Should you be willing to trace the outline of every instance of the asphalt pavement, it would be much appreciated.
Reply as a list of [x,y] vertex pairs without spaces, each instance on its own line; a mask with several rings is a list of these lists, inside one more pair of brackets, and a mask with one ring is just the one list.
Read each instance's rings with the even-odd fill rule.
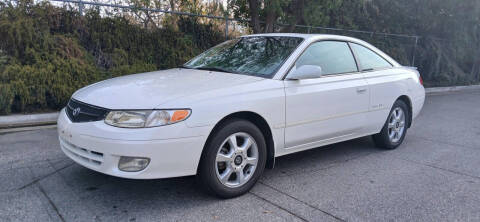
[[443,93],[428,96],[423,110],[408,133],[404,144],[396,150],[388,151],[375,148],[371,139],[367,137],[311,150],[278,158],[274,170],[267,170],[257,185],[246,195],[234,199],[222,200],[206,195],[198,187],[193,177],[153,180],[133,180],[117,178],[92,171],[74,163],[61,152],[58,143],[56,129],[43,129],[30,131],[0,134],[0,221],[480,221],[480,89],[471,91]]

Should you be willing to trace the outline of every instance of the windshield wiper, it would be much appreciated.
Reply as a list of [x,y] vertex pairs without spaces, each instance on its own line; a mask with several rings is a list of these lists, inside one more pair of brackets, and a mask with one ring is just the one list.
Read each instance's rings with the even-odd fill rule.
[[232,71],[231,71],[216,67],[197,67],[193,69],[203,70],[214,71],[221,72],[232,73],[236,73]]
[[193,69],[193,68],[185,66],[186,65],[182,65],[177,68],[192,69]]

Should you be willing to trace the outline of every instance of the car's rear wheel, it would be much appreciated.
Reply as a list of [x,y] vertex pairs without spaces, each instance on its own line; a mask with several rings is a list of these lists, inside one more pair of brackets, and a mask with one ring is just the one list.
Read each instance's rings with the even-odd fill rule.
[[407,132],[409,116],[408,107],[402,100],[397,100],[394,104],[391,110],[387,120],[380,133],[374,135],[373,138],[376,145],[381,148],[388,149],[394,149],[401,145],[405,137]]
[[266,144],[262,132],[252,123],[248,121],[238,119],[229,121],[223,124],[213,133],[206,146],[200,163],[197,177],[205,189],[209,192],[223,198],[229,198],[241,195],[247,192],[251,189],[263,172],[266,162]]

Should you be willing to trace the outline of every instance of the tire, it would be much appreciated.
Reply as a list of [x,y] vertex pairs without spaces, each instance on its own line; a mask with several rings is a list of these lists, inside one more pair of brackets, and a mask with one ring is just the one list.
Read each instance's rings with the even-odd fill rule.
[[[261,131],[252,123],[248,121],[240,119],[233,119],[224,123],[214,131],[207,142],[202,155],[197,176],[197,179],[205,190],[209,193],[222,198],[230,198],[242,195],[250,190],[255,184],[265,169],[267,151],[265,139]],[[237,146],[231,145],[236,142]]]
[[394,104],[384,125],[380,133],[373,135],[373,139],[377,147],[390,150],[394,149],[401,145],[407,133],[408,126],[408,122],[410,119],[410,115],[408,107],[403,101],[397,100]]

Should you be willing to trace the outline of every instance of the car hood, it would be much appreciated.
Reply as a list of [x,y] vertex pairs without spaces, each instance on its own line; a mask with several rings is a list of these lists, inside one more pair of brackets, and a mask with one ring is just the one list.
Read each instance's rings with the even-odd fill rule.
[[[72,98],[81,102],[110,109],[148,109],[159,108],[162,104],[182,97],[204,92],[263,80],[263,78],[244,75],[189,69],[176,69],[150,72],[125,76],[102,81],[85,87],[79,90],[73,94]],[[182,107],[167,107],[170,108],[184,108]]]

